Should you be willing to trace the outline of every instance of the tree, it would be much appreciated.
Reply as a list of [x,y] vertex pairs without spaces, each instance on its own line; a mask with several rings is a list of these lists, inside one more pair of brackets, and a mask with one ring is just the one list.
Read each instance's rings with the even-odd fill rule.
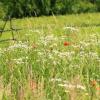
[[32,16],[49,15],[53,14],[51,13],[56,14],[67,14],[74,13],[89,12],[97,11],[97,8],[99,12],[100,10],[100,0],[0,0],[4,6],[3,8],[6,9],[7,15],[11,15],[13,17],[17,17],[17,18],[21,17]]

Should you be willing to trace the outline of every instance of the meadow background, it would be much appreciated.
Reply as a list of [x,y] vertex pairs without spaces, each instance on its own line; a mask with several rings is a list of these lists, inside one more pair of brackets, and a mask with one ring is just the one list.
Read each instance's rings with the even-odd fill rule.
[[[65,15],[61,15],[60,9],[55,10],[50,8],[50,12],[53,12],[48,14],[44,14],[45,10],[41,9],[44,7],[46,9],[47,4],[40,6],[42,8],[38,8],[39,14],[35,10],[35,14],[33,13],[30,14],[30,10],[27,7],[31,8],[33,11],[33,6],[31,2],[36,0],[32,0],[28,4],[27,0],[18,0],[16,3],[16,8],[14,13],[11,9],[13,6],[13,0],[1,0],[0,12],[1,10],[2,14],[0,15],[4,20],[0,19],[0,31],[5,23],[5,16],[10,14],[8,9],[10,9],[13,13],[11,14],[13,28],[21,28],[17,33],[15,30],[14,35],[16,40],[3,41],[1,40],[11,39],[12,36],[10,31],[0,34],[0,100],[99,100],[100,98],[100,25],[99,0],[76,0],[77,3],[71,2],[71,0],[64,0],[68,5],[67,1],[68,1],[74,5],[69,7],[69,8],[73,7],[78,3],[82,2],[81,3],[90,7],[89,10],[84,13],[80,10],[82,12],[74,12],[68,11],[67,6],[65,10],[66,11]],[[55,4],[53,0],[43,0],[46,1],[52,1],[54,5],[53,7],[58,7],[63,8],[61,3],[65,3],[59,0],[55,0]],[[18,9],[21,9],[19,6],[24,7],[20,5],[22,4],[27,8],[23,9],[23,15],[21,15]],[[6,24],[5,30],[10,28],[10,24],[8,20],[7,26]],[[42,0],[39,1],[36,2],[40,5]],[[86,7],[80,6],[84,8],[82,8],[86,9]],[[27,15],[25,9],[27,9]],[[56,13],[56,11],[59,12],[60,13]],[[53,16],[48,16],[50,14]],[[31,7],[28,5],[31,4]],[[94,11],[91,13],[89,12]]]

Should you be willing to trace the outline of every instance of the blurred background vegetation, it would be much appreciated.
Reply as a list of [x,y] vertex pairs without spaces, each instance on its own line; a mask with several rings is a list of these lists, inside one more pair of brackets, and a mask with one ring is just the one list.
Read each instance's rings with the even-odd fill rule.
[[99,12],[100,10],[100,0],[0,0],[0,18],[2,18],[6,15],[10,15],[11,13],[11,16],[16,18],[20,18],[28,16],[39,16],[44,15],[48,16],[54,14],[56,15],[63,14],[83,13],[90,12]]

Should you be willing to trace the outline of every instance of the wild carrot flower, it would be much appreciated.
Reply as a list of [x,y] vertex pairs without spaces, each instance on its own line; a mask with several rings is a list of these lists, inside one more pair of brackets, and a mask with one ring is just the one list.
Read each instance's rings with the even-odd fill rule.
[[69,46],[71,44],[68,42],[64,42],[64,46]]

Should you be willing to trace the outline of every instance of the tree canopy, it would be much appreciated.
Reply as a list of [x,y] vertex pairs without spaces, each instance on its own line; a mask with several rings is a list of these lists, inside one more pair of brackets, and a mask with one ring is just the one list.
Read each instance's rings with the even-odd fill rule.
[[12,17],[16,17],[16,18],[20,17],[33,16],[48,15],[55,14],[67,14],[78,13],[93,12],[100,11],[100,0],[1,0],[0,3],[0,12],[4,12],[2,11],[3,9],[5,13],[6,12],[7,15],[11,14]]

